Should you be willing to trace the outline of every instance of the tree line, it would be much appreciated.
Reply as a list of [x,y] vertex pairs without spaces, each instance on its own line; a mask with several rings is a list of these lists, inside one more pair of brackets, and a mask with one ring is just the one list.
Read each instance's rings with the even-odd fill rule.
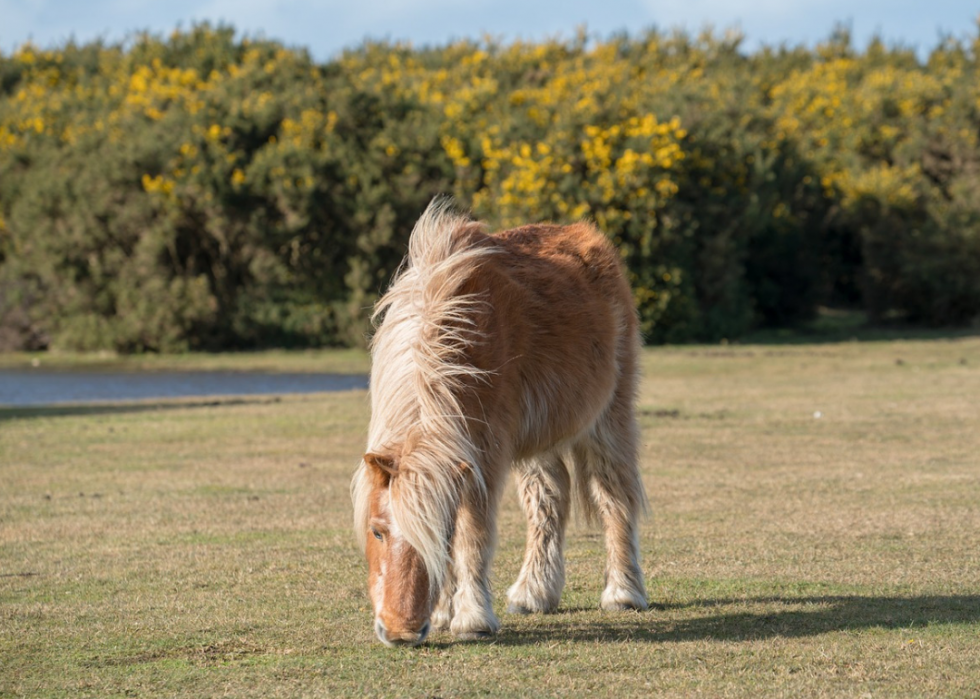
[[859,51],[841,30],[816,47],[767,47],[748,53],[735,35],[662,33],[530,42],[463,41],[434,47],[369,42],[322,63],[273,41],[238,38],[232,28],[202,25],[164,37],[141,35],[124,44],[72,43],[44,51],[30,44],[0,58],[0,347],[13,348],[111,349],[124,352],[362,344],[369,333],[369,309],[403,256],[410,228],[431,197],[446,192],[496,228],[534,221],[592,219],[618,246],[628,269],[647,342],[717,341],[767,326],[791,326],[812,318],[821,305],[864,309],[874,321],[895,317],[923,325],[968,324],[980,315],[980,39],[942,41],[923,61],[911,50],[875,41]]

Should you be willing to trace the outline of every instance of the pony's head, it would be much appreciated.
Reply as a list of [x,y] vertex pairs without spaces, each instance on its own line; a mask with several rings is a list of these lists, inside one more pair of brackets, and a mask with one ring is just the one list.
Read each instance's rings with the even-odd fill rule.
[[368,586],[375,617],[375,631],[379,639],[388,646],[417,645],[424,641],[429,631],[433,605],[445,578],[449,560],[449,549],[460,498],[460,479],[466,468],[449,469],[450,478],[434,477],[432,471],[418,467],[417,460],[394,453],[366,453],[353,485],[356,524],[368,563]]
[[379,639],[387,645],[418,645],[424,641],[429,631],[433,596],[429,578],[419,552],[408,543],[402,530],[392,515],[391,482],[398,477],[398,460],[387,455],[365,454],[366,476],[369,482],[368,509],[364,532],[365,552],[368,563],[368,587],[375,614],[375,631]]

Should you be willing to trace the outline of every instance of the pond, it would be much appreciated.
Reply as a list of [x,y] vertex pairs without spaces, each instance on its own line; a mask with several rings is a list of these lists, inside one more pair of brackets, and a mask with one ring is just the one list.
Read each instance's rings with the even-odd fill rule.
[[368,384],[367,376],[311,373],[269,373],[222,371],[176,371],[142,372],[21,370],[0,369],[0,406],[33,406],[108,401],[211,396],[305,393],[365,389]]

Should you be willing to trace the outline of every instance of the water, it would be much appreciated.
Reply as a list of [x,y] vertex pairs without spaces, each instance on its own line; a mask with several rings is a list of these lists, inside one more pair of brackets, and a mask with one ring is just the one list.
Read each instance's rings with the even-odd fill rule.
[[93,371],[0,370],[0,406],[29,406],[184,397],[304,393],[365,389],[368,381],[366,376],[304,373],[264,373],[221,371],[169,371],[137,373],[129,372]]

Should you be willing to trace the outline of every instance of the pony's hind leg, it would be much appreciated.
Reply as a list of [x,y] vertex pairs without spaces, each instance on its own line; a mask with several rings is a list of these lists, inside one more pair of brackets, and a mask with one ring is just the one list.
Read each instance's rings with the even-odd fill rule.
[[553,612],[557,609],[565,580],[564,557],[564,538],[570,503],[570,480],[568,470],[559,454],[551,453],[529,462],[515,472],[520,502],[528,523],[525,558],[517,580],[508,591],[508,612],[515,613]]
[[589,500],[586,508],[597,512],[604,528],[607,557],[605,571],[605,587],[599,604],[603,610],[648,609],[643,576],[639,561],[638,518],[647,505],[637,463],[637,430],[632,410],[626,401],[613,404],[587,437],[574,447],[577,479],[581,479],[580,486],[586,489],[581,498]]

